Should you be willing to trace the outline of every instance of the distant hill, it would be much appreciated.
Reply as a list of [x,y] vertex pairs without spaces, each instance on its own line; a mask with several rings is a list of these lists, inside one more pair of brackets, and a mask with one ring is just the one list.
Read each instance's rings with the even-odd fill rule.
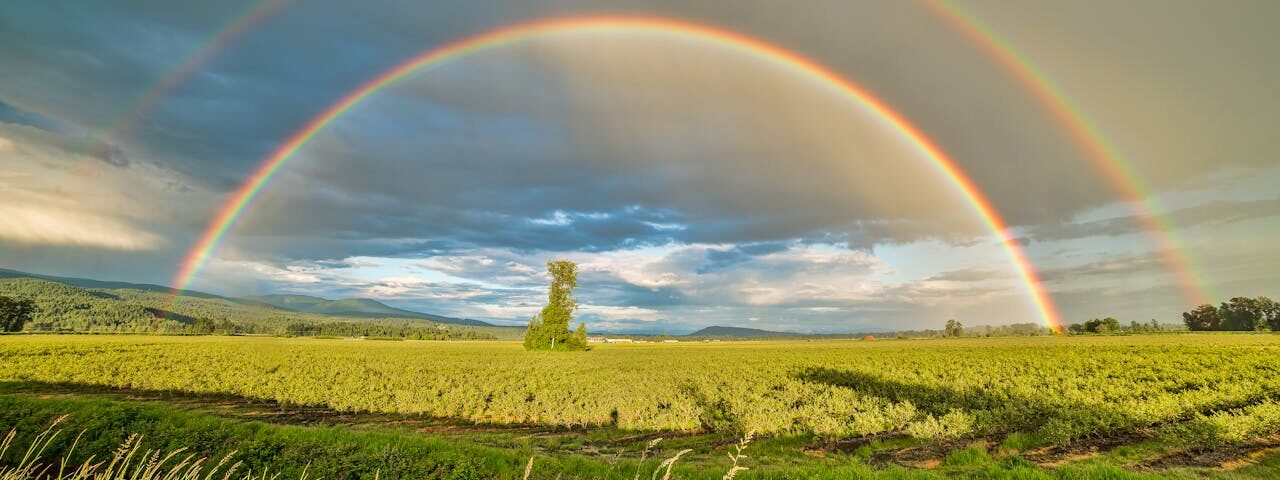
[[286,335],[389,336],[434,339],[521,338],[524,327],[495,326],[479,321],[440,316],[394,308],[373,300],[361,299],[334,300],[298,295],[277,295],[245,299],[231,298],[194,291],[184,291],[176,300],[165,286],[55,276],[0,269],[0,295],[33,299],[39,309],[25,329],[36,331],[119,333],[230,333]]
[[684,336],[688,337],[711,338],[770,338],[793,337],[801,336],[800,334],[785,332],[777,332],[751,328],[739,327],[715,326],[710,326]]
[[330,300],[318,297],[303,295],[265,295],[244,297],[237,300],[248,303],[263,304],[296,311],[332,315],[386,318],[407,318],[427,320],[438,323],[474,326],[495,326],[482,321],[449,317],[395,308],[374,300],[354,298],[350,299]]
[[[82,288],[105,289],[125,289],[168,293],[172,292],[172,288],[159,285],[97,280],[82,278],[45,275],[0,268],[0,279],[13,278],[31,278],[61,283]],[[220,296],[192,290],[182,290],[180,295],[201,298],[225,298]]]

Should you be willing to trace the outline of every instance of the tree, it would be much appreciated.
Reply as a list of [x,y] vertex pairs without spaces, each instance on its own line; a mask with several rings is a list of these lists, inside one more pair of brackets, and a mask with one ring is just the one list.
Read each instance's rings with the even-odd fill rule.
[[958,337],[962,335],[964,326],[959,322],[953,319],[949,319],[946,323],[944,332],[946,337]]
[[213,334],[217,328],[217,324],[213,320],[203,317],[198,319],[191,325],[190,329],[193,333],[202,334]]
[[556,260],[547,262],[548,273],[552,276],[548,296],[548,304],[531,321],[525,337],[524,347],[533,350],[578,350],[586,348],[585,335],[585,325],[580,326],[581,342],[576,341],[576,334],[571,334],[568,328],[573,319],[573,313],[577,307],[577,302],[571,293],[577,286],[577,265],[573,262],[565,260]]
[[1115,333],[1121,331],[1121,325],[1117,319],[1110,317],[1099,319],[1091,319],[1085,322],[1082,327],[1085,332],[1102,334]]
[[1265,323],[1271,331],[1280,331],[1280,304],[1267,297],[1258,297],[1255,301],[1257,302],[1259,311],[1262,315]]
[[1184,322],[1188,329],[1194,331],[1212,331],[1221,329],[1221,319],[1217,308],[1209,304],[1203,304],[1188,312],[1182,314]]
[[33,300],[29,299],[21,299],[4,296],[0,296],[0,331],[7,332],[16,332],[21,331],[24,325],[31,320],[32,315],[38,310]]
[[1258,302],[1254,299],[1245,297],[1236,297],[1222,303],[1218,310],[1222,329],[1233,331],[1244,331],[1265,330],[1267,326]]

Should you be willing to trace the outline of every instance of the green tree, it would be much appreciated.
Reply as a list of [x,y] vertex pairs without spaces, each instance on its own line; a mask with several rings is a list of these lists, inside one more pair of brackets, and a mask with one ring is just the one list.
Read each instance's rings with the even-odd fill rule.
[[1271,331],[1280,331],[1280,303],[1277,302],[1267,297],[1258,297],[1255,301],[1257,302],[1259,311],[1262,315],[1265,323]]
[[587,333],[585,323],[580,323],[569,339],[569,346],[571,349],[578,350],[586,349],[587,345]]
[[1222,303],[1218,310],[1222,329],[1233,331],[1245,331],[1264,330],[1268,328],[1257,300],[1245,297],[1236,297]]
[[959,337],[962,335],[964,327],[961,323],[953,319],[949,319],[946,323],[944,328],[944,332],[945,336],[950,337]]
[[1184,322],[1188,329],[1194,331],[1213,331],[1220,330],[1222,326],[1221,318],[1217,308],[1210,304],[1203,304],[1190,311],[1182,314]]
[[547,262],[548,273],[552,277],[548,295],[548,304],[531,321],[525,337],[524,347],[533,350],[572,350],[585,348],[585,326],[581,326],[582,342],[574,341],[575,334],[570,333],[569,328],[578,305],[572,293],[577,286],[577,266],[574,262],[565,260],[556,260]]
[[0,331],[7,332],[16,332],[21,331],[24,325],[31,320],[32,315],[38,310],[33,300],[0,296]]
[[201,334],[213,334],[217,328],[217,324],[213,320],[203,317],[196,320],[189,329],[194,333]]

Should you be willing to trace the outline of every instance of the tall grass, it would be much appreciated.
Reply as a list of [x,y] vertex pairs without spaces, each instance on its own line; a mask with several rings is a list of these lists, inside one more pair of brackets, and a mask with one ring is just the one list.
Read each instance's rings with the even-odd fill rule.
[[[78,466],[71,466],[69,459],[79,441],[79,435],[66,454],[56,462],[46,462],[43,457],[45,451],[63,432],[58,427],[67,416],[61,416],[34,438],[15,465],[11,466],[0,465],[0,480],[229,480],[233,479],[256,480],[275,479],[264,471],[256,475],[252,472],[238,473],[242,463],[230,463],[236,453],[228,454],[215,463],[210,464],[208,458],[186,453],[182,447],[165,453],[157,449],[142,449],[142,436],[133,435],[120,445],[109,459],[98,460],[92,456]],[[18,433],[14,428],[0,442],[0,458],[6,457]],[[303,480],[307,477],[305,469],[298,480]]]
[[[215,463],[211,463],[209,457],[200,457],[181,448],[165,452],[159,449],[143,449],[141,435],[132,435],[119,445],[109,459],[99,460],[92,456],[78,465],[71,465],[70,458],[84,431],[76,439],[63,457],[54,462],[44,460],[44,452],[64,433],[58,426],[66,419],[65,415],[58,418],[46,429],[34,437],[22,455],[12,467],[0,463],[0,480],[254,480],[276,480],[280,475],[271,475],[267,472],[240,472],[242,462],[233,462],[236,452],[229,453]],[[738,473],[748,469],[739,463],[748,456],[742,454],[754,436],[749,433],[733,446],[734,452],[727,454],[733,463],[723,478],[732,479]],[[663,460],[651,471],[650,480],[671,480],[674,465],[692,449],[683,449]],[[0,442],[0,460],[7,457],[18,433],[14,428]],[[642,454],[634,478],[639,480],[645,459],[662,439],[657,438],[647,444]],[[530,480],[536,458],[530,457],[524,468],[522,480]],[[297,480],[306,480],[308,476],[305,468]]]

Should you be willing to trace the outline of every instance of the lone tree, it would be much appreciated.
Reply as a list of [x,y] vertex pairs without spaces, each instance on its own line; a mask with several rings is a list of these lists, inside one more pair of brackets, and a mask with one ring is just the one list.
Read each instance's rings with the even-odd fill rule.
[[963,333],[963,325],[959,322],[953,319],[951,319],[946,322],[944,333],[946,337],[960,337]]
[[21,331],[23,327],[37,310],[35,303],[30,299],[17,299],[5,296],[0,296],[0,331],[7,332],[16,332]]
[[586,348],[586,337],[585,324],[580,324],[576,331],[571,333],[568,328],[573,319],[573,313],[577,308],[577,302],[572,295],[572,290],[577,287],[577,265],[573,262],[565,260],[557,260],[546,263],[551,279],[547,305],[531,320],[525,335],[524,344],[525,348],[531,350],[582,350]]

